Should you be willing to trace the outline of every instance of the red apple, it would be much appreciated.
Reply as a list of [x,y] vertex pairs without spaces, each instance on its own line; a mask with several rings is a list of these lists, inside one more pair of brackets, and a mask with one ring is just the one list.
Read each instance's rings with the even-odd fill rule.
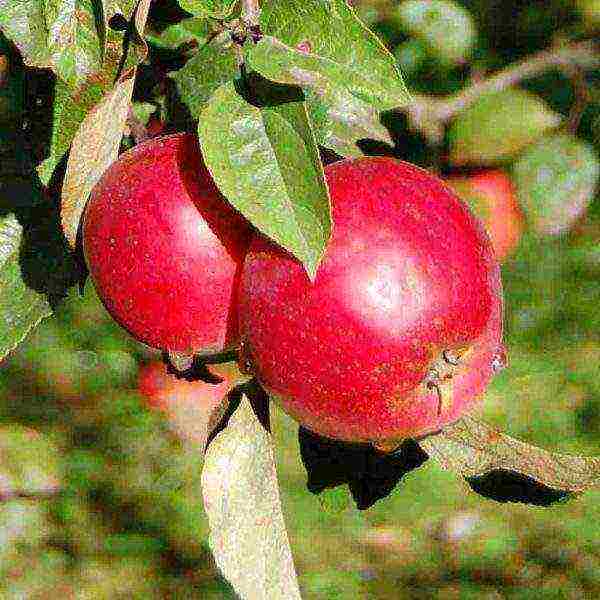
[[466,177],[450,177],[445,180],[469,206],[472,210],[482,221],[490,237],[497,258],[501,263],[516,249],[524,229],[524,218],[518,204],[514,188],[508,175],[503,170],[488,170]]
[[476,405],[494,373],[504,360],[502,342],[502,291],[499,266],[482,225],[442,180],[411,164],[384,157],[366,157],[333,163],[324,169],[332,200],[333,234],[313,284],[298,261],[264,237],[255,238],[246,257],[240,291],[240,319],[244,357],[263,386],[288,413],[306,427],[323,436],[354,442],[370,442],[381,447],[431,432],[454,421]]
[[219,193],[201,157],[197,139],[190,134],[178,134],[150,140],[123,154],[104,174],[93,190],[84,214],[83,229],[83,247],[90,274],[100,298],[113,318],[139,340],[152,347],[174,352],[203,355],[220,352],[236,346],[239,340],[236,310],[236,295],[241,268],[249,240],[249,226]]

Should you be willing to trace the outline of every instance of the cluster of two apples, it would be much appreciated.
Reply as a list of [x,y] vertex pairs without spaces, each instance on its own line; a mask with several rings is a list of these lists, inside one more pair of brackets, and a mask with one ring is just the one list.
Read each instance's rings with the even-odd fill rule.
[[502,293],[499,266],[481,223],[441,180],[415,165],[383,157],[367,157],[333,163],[324,169],[332,203],[333,233],[313,282],[297,259],[256,231],[222,198],[202,160],[195,136],[178,134],[150,140],[126,153],[109,168],[92,192],[83,221],[84,253],[97,293],[112,316],[138,340],[159,349],[180,353],[207,355],[241,347],[259,383],[293,418],[312,431],[330,438],[392,447],[405,438],[422,436],[453,422],[477,404],[497,368],[502,365]]

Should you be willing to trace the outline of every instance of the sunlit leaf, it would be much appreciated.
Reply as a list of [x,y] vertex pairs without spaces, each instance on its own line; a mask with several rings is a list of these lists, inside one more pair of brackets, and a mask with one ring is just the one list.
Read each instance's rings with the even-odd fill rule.
[[91,74],[97,72],[100,68],[103,51],[102,29],[97,25],[104,22],[96,19],[94,0],[47,0],[44,4],[44,15],[46,26],[48,30],[48,48],[56,74],[69,85],[74,87],[80,84]]
[[226,34],[219,36],[209,43],[201,47],[198,51],[186,64],[183,68],[169,75],[175,82],[180,99],[187,108],[194,119],[198,118],[200,113],[214,92],[222,85],[232,80],[239,75],[239,67],[237,57],[229,35]]
[[466,478],[481,478],[497,471],[519,476],[524,476],[556,492],[573,493],[600,486],[600,457],[585,457],[552,453],[512,438],[471,417],[467,416],[437,434],[431,435],[419,441],[422,448],[445,469],[453,471]]
[[86,116],[73,140],[62,190],[62,208],[61,212],[63,231],[71,246],[75,247],[80,220],[90,192],[103,173],[117,157],[128,113],[133,90],[135,74],[135,69],[125,74],[114,87]]
[[229,420],[227,427],[214,438],[207,448],[202,476],[202,491],[210,528],[209,542],[218,568],[241,598],[300,598],[293,561],[281,508],[271,435],[258,418],[250,401],[243,397],[240,404]]
[[214,18],[222,19],[228,17],[232,12],[237,0],[178,0],[179,5],[186,11],[192,14],[208,16]]
[[266,94],[262,102],[249,102],[238,90],[235,83],[231,82],[221,86],[212,97],[207,107],[200,115],[198,131],[203,157],[215,181],[226,198],[260,230],[300,259],[310,276],[314,276],[330,235],[331,225],[329,198],[322,167],[302,96],[296,88],[280,86],[264,88]]
[[[64,234],[71,246],[75,247],[81,217],[90,192],[103,173],[117,157],[130,106],[137,68],[133,67],[124,73],[115,85],[85,117],[73,139],[62,189],[61,200],[61,217]],[[150,0],[140,0],[133,15],[133,19],[137,37],[140,39],[149,10]]]
[[[90,109],[95,106],[113,85],[122,57],[122,34],[108,29],[107,34],[107,42],[101,70],[88,76],[81,84],[74,88],[59,80],[55,86],[53,105],[53,126],[50,140],[49,155],[37,168],[38,173],[45,186],[49,183],[56,167],[67,152],[76,133]],[[134,0],[127,0],[117,5],[114,0],[104,0],[103,4],[104,8],[103,16],[106,22],[117,13],[128,19],[132,18],[134,9],[138,4],[143,8],[143,3],[138,3]],[[142,47],[137,56],[144,51]],[[134,40],[134,46],[140,45]],[[131,62],[136,62],[137,58]]]
[[0,0],[0,29],[16,46],[20,52],[26,65],[41,68],[50,68],[53,64],[51,54],[48,47],[48,32],[44,12],[44,3],[40,0]]
[[361,65],[336,61],[313,53],[299,50],[289,46],[271,36],[264,36],[257,44],[249,46],[246,53],[246,60],[249,66],[271,81],[318,90],[331,85],[343,88],[361,100],[371,103],[380,110],[388,110],[407,103],[409,99],[408,93],[397,76],[392,78],[387,74],[367,70]]

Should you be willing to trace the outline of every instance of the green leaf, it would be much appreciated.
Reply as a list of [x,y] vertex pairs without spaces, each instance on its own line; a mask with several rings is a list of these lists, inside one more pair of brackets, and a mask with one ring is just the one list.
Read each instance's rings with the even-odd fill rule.
[[556,128],[560,123],[561,117],[547,106],[538,96],[521,89],[509,89],[504,91],[483,97],[456,118],[449,129],[450,153],[450,161],[457,165],[470,164],[491,164],[510,159],[549,130]]
[[26,65],[41,68],[52,67],[52,61],[47,42],[48,31],[46,25],[43,2],[39,0],[0,0],[0,29],[18,48]]
[[344,0],[290,0],[283,2],[276,0],[268,0],[261,3],[262,10],[260,20],[262,30],[265,34],[274,36],[292,48],[305,48],[312,54],[332,61],[358,77],[387,87],[386,101],[391,102],[394,108],[404,106],[410,101],[410,97],[392,56],[377,37],[359,20],[354,12]]
[[476,25],[470,12],[455,2],[447,0],[409,0],[400,3],[397,9],[397,17],[400,24],[406,33],[419,39],[426,43],[430,50],[442,63],[451,64],[462,64],[469,58],[477,37]]
[[206,453],[202,475],[202,492],[210,529],[209,544],[219,570],[241,598],[301,599],[282,512],[271,434],[258,419],[250,402],[243,396],[241,402],[223,431],[219,433],[209,445]]
[[228,17],[232,12],[237,0],[178,0],[181,7],[186,11],[195,15],[202,15],[214,18],[221,19]]
[[[74,90],[60,80],[56,82],[53,109],[53,125],[50,143],[50,154],[37,168],[38,174],[45,185],[49,183],[55,169],[69,148],[74,137],[89,111],[97,104],[113,85],[121,59],[122,34],[109,30],[108,35],[108,43],[101,71],[91,75],[80,85]],[[134,18],[135,10],[139,6],[138,13],[143,14],[144,4],[148,5],[148,0],[137,2],[133,0],[124,0],[120,9],[114,1],[104,0],[106,4],[104,11],[104,16],[106,20],[118,13],[129,19]],[[143,52],[138,50],[135,58],[128,61],[136,64]]]
[[303,263],[310,277],[314,277],[331,232],[330,202],[321,163],[301,93],[297,88],[269,85],[261,89],[259,81],[255,83],[253,103],[246,99],[246,93],[237,82],[228,82],[217,90],[200,116],[198,130],[203,157],[217,185],[230,202],[257,228],[297,257]]
[[102,30],[104,24],[103,19],[97,19],[95,0],[47,0],[44,4],[44,14],[48,35],[48,49],[56,75],[73,88],[78,86],[92,73],[97,72],[100,68],[103,51]]
[[23,242],[23,227],[12,213],[0,218],[0,360],[17,346],[34,327],[45,317],[51,314],[50,306],[44,295],[30,288],[24,278],[21,266],[21,249]]
[[346,89],[330,84],[326,84],[319,89],[307,92],[307,106],[311,122],[318,144],[346,157],[360,157],[362,153],[357,145],[358,140],[371,139],[380,141],[393,145],[393,141],[387,129],[381,124],[379,111],[371,105],[350,94]]
[[190,18],[185,19],[166,28],[161,33],[147,34],[147,40],[157,47],[167,49],[177,49],[184,44],[194,42],[199,46],[204,45],[208,38],[210,28],[210,24],[208,20],[204,18]]
[[520,203],[533,229],[542,235],[557,235],[566,232],[586,210],[593,198],[600,174],[600,163],[592,147],[584,141],[567,134],[558,134],[551,137],[544,138],[526,150],[514,166],[514,178]]
[[365,70],[362,65],[341,63],[312,53],[297,50],[270,36],[264,36],[257,44],[249,45],[246,54],[246,63],[268,80],[280,83],[318,90],[330,84],[346,89],[354,96],[375,106],[380,110],[390,110],[408,101],[408,94],[403,85],[398,86],[401,81],[396,77],[390,78],[389,74],[382,75],[376,71]]
[[50,142],[50,155],[36,168],[43,185],[48,185],[56,167],[70,147],[72,140],[88,112],[100,101],[103,95],[110,87],[111,79],[97,77],[80,87],[75,93],[64,82],[56,81],[53,109],[53,124]]
[[187,108],[193,118],[197,119],[212,95],[220,86],[232,80],[239,75],[239,67],[235,51],[229,35],[226,33],[219,36],[209,43],[200,48],[193,58],[188,61],[184,67],[170,76],[175,82],[180,99]]
[[[392,56],[377,37],[358,19],[352,8],[343,0],[292,0],[285,2],[267,0],[261,3],[261,28],[264,33],[275,37],[292,48],[305,50],[324,59],[328,59],[368,81],[386,82],[387,93],[385,98],[397,98],[393,103],[397,108],[410,102],[410,97]],[[347,89],[328,84],[317,90],[308,91],[306,96],[309,114],[312,120],[318,143],[344,156],[359,156],[360,152],[356,145],[357,140],[369,138],[390,142],[388,131],[380,124],[379,113],[385,108],[376,105],[373,111],[366,102],[351,94]]]

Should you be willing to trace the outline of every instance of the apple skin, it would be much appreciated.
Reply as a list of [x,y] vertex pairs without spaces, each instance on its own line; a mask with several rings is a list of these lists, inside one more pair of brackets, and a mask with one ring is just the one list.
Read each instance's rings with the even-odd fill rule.
[[[268,393],[297,421],[319,435],[350,442],[369,442],[381,447],[429,433],[455,421],[477,404],[495,371],[505,361],[502,343],[502,290],[499,267],[484,227],[441,180],[415,165],[383,157],[363,157],[330,164],[324,169],[332,200],[333,234],[312,284],[301,265],[291,255],[262,236],[255,237],[246,256],[240,290],[240,324],[242,335],[242,360],[249,366]],[[443,360],[445,350],[462,357],[455,368]],[[431,386],[432,367],[440,374],[438,387]]]
[[202,160],[196,137],[190,134],[176,134],[146,141],[125,153],[107,170],[94,188],[84,213],[83,226],[83,247],[86,261],[98,295],[112,317],[136,339],[154,348],[187,354],[208,355],[236,347],[239,341],[236,301],[238,284],[244,258],[250,239],[250,226],[226,201],[219,192]]
[[490,237],[498,261],[502,263],[512,254],[518,245],[524,230],[524,218],[518,203],[514,187],[509,177],[504,171],[495,169],[480,172],[467,177],[450,177],[445,180],[456,192],[460,197],[482,221]]

